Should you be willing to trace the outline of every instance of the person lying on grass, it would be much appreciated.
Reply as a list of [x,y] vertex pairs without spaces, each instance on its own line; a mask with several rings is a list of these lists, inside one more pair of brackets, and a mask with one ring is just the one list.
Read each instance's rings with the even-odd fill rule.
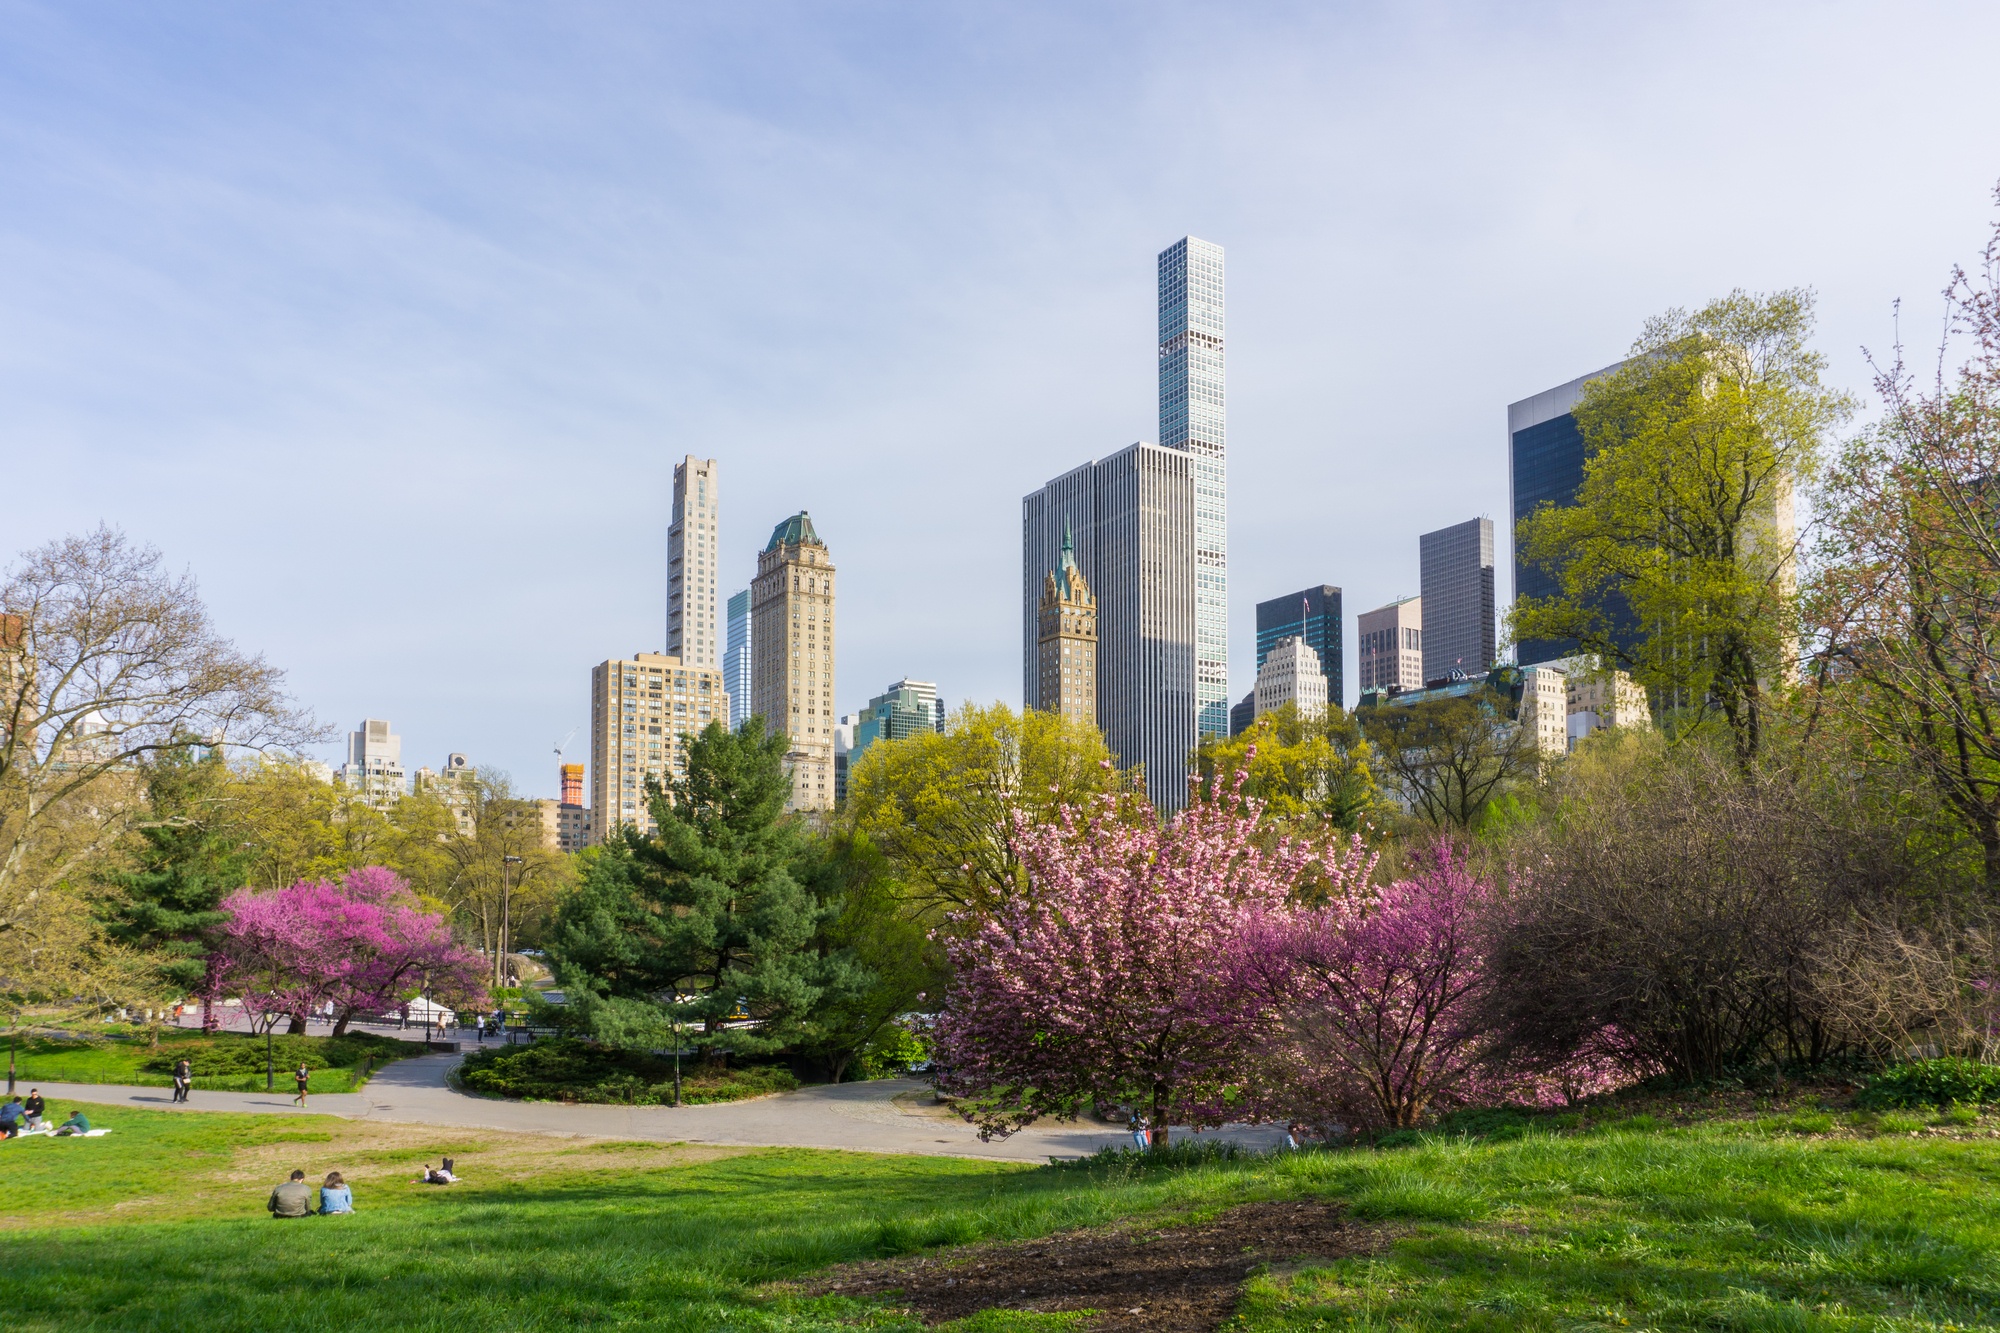
[[353,1200],[351,1188],[347,1186],[341,1173],[336,1171],[327,1175],[320,1191],[319,1213],[323,1216],[354,1213]]
[[287,1181],[273,1188],[267,1202],[267,1211],[275,1218],[302,1218],[312,1214],[312,1189],[305,1182],[305,1173],[301,1170],[294,1170]]
[[449,1157],[442,1159],[442,1166],[435,1170],[426,1162],[423,1172],[414,1183],[445,1185],[456,1184],[458,1179],[453,1170],[454,1160]]

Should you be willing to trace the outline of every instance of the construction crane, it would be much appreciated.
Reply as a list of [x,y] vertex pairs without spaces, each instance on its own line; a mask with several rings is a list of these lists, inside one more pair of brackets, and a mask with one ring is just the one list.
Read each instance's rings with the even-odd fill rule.
[[572,727],[562,740],[556,743],[554,750],[560,766],[563,761],[567,746],[574,737],[578,728]]

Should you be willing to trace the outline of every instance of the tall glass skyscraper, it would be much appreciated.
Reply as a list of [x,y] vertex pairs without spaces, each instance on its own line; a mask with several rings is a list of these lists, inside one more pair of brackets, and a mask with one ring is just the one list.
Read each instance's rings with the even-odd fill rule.
[[1256,665],[1260,670],[1273,649],[1287,637],[1300,636],[1318,654],[1327,683],[1327,700],[1337,708],[1344,708],[1344,658],[1342,636],[1342,590],[1332,585],[1323,585],[1255,604]]
[[[1508,430],[1511,512],[1517,538],[1520,523],[1543,504],[1565,507],[1575,503],[1584,479],[1587,448],[1572,412],[1589,382],[1619,369],[1621,362],[1508,405]],[[1525,563],[1516,541],[1514,545],[1514,596],[1548,598],[1560,591],[1553,573]],[[1521,640],[1515,645],[1517,663],[1527,665],[1557,660],[1578,650],[1574,640]],[[1615,625],[1630,626],[1632,615],[1621,594],[1608,593],[1604,610]],[[1429,608],[1426,604],[1426,640],[1429,644]]]
[[751,714],[751,622],[750,589],[745,589],[729,597],[727,602],[726,643],[722,669],[724,686],[729,696],[729,726],[735,731]]
[[1226,736],[1229,731],[1227,625],[1228,603],[1225,396],[1224,252],[1218,245],[1187,236],[1158,256],[1160,445],[1192,454],[1195,489],[1196,654],[1197,731],[1202,735]]

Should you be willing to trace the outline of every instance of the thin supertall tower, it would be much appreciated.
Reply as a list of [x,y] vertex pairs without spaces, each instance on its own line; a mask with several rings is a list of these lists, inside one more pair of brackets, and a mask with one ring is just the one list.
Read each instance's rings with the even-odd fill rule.
[[1196,580],[1196,728],[1201,735],[1228,735],[1228,580],[1226,470],[1224,251],[1219,245],[1186,236],[1158,256],[1159,362],[1159,444],[1192,454],[1195,486],[1194,537]]
[[666,638],[666,655],[680,658],[686,666],[712,669],[717,666],[716,597],[717,526],[719,513],[719,478],[716,459],[703,460],[690,455],[675,467],[673,509],[670,525]]

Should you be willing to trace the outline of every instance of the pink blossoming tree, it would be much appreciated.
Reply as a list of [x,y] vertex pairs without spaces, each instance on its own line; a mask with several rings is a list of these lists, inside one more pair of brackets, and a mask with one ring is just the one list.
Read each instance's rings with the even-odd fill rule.
[[943,940],[956,974],[935,1027],[940,1089],[958,1097],[985,1137],[1008,1134],[1041,1117],[1073,1118],[1096,1101],[1119,1101],[1142,1109],[1162,1147],[1170,1124],[1221,1124],[1241,1098],[1240,1073],[1261,1006],[1226,966],[1244,916],[1277,911],[1292,893],[1321,874],[1322,854],[1305,842],[1261,835],[1256,803],[1241,797],[1241,774],[1234,789],[1215,788],[1164,827],[1147,817],[1134,823],[1116,818],[1108,803],[1036,827],[1017,816],[1025,890],[986,920],[960,919]]
[[1266,1039],[1257,1062],[1261,1100],[1270,1114],[1380,1126],[1407,1126],[1489,1089],[1491,1030],[1482,1018],[1480,1002],[1486,974],[1480,936],[1493,894],[1449,848],[1420,855],[1415,876],[1377,888],[1363,875],[1342,878],[1324,903],[1311,906],[1285,903],[1250,920],[1231,942],[1232,977],[1262,1008]]
[[384,1007],[404,991],[422,983],[433,993],[461,1004],[484,1002],[484,958],[458,944],[443,917],[423,910],[405,882],[383,867],[366,867],[348,872],[339,883],[305,880],[272,892],[237,891],[221,904],[229,914],[211,969],[213,987],[239,991],[246,1006],[264,1029],[289,1016],[292,1032],[304,1032],[306,1015],[333,1002],[337,1036],[357,1012]]

